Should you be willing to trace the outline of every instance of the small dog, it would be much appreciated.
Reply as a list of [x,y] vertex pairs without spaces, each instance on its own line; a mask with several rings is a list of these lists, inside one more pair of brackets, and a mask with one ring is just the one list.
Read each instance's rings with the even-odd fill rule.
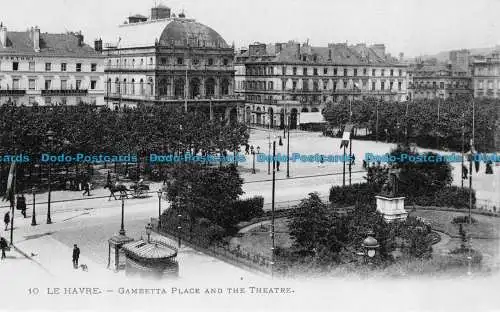
[[80,267],[82,270],[82,271],[87,272],[88,272],[88,268],[86,264],[81,264]]

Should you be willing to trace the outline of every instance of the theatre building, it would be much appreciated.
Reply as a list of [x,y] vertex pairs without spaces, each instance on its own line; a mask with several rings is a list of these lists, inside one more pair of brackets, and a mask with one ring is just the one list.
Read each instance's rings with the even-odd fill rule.
[[11,103],[18,105],[72,105],[80,103],[99,105],[104,105],[104,59],[100,54],[95,52],[93,48],[84,43],[84,36],[80,33],[68,33],[62,34],[44,33],[37,27],[33,27],[25,31],[9,31],[5,25],[0,24],[0,104]]
[[150,17],[137,14],[129,17],[125,23],[117,27],[115,36],[104,42],[96,42],[96,47],[105,55],[106,102],[115,109],[143,105],[165,105],[190,110],[202,110],[210,113],[218,118],[237,119],[240,114],[238,107],[243,107],[243,103],[234,95],[234,69],[233,65],[234,51],[216,31],[207,26],[187,17],[182,12],[177,16],[171,12],[170,8],[163,6],[152,7]]

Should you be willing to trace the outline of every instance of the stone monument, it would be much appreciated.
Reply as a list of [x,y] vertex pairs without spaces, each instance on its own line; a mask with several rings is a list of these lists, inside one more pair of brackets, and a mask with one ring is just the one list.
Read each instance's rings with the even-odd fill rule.
[[399,176],[399,170],[393,170],[392,167],[389,171],[389,178],[382,188],[381,194],[376,196],[376,204],[377,210],[383,215],[386,222],[391,222],[395,220],[406,220],[408,214],[404,208],[404,203],[405,197],[397,196],[397,183]]

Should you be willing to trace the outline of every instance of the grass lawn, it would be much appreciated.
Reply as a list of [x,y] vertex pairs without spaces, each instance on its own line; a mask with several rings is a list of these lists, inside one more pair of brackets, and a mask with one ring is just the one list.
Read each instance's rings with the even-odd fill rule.
[[[270,224],[264,224],[263,226],[255,228],[244,234],[243,237],[234,237],[230,243],[232,249],[239,245],[242,251],[260,255],[269,258],[271,257],[271,251],[272,243],[270,233]],[[292,245],[292,240],[289,236],[288,231],[287,218],[275,219],[275,246],[287,248]]]
[[[454,217],[466,215],[468,213],[465,209],[463,213],[457,212],[444,211],[424,210],[418,210],[414,212],[410,212],[410,215],[419,216],[424,218],[432,224],[432,228],[446,233],[451,236],[459,236],[459,226],[451,223]],[[471,234],[473,239],[474,238],[500,239],[500,218],[473,214],[472,218],[478,221],[476,223],[472,224],[469,230],[469,224],[464,224],[464,230]]]

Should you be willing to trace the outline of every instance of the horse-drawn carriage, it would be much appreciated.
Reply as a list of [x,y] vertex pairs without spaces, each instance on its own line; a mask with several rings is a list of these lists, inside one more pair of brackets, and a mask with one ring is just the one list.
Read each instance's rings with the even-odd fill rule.
[[109,188],[110,192],[109,201],[112,196],[115,200],[118,199],[115,195],[115,193],[119,193],[120,197],[129,198],[130,195],[133,198],[143,198],[147,197],[147,194],[150,189],[148,184],[144,183],[143,178],[137,182],[133,183],[129,188],[124,184],[120,184],[116,183],[112,185],[106,185],[105,188]]

